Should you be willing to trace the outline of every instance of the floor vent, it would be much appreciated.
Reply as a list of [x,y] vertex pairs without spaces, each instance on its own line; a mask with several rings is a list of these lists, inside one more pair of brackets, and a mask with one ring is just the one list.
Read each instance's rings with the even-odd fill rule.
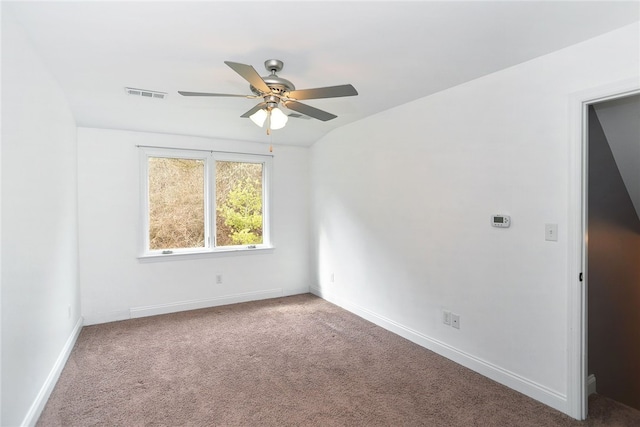
[[126,87],[125,90],[128,95],[147,97],[150,98],[163,99],[167,97],[167,93],[142,89],[130,88]]

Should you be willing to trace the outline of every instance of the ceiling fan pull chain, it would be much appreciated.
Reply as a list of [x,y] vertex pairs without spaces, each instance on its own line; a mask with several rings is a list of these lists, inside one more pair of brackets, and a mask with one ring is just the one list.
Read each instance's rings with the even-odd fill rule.
[[271,135],[271,108],[267,108],[267,131],[266,129],[267,135]]

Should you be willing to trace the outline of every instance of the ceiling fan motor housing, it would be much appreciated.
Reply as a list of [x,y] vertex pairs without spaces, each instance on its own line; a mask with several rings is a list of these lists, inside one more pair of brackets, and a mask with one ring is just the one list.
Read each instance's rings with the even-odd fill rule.
[[[267,86],[276,94],[283,94],[283,93],[295,90],[294,84],[288,80],[280,77],[275,73],[281,71],[284,65],[282,61],[275,59],[268,59],[264,64],[266,69],[272,73],[268,76],[262,77]],[[250,90],[257,95],[262,95],[264,94],[252,85],[250,85]]]
[[[291,91],[295,90],[293,83],[286,79],[277,76],[277,75],[273,74],[268,76],[262,77],[267,86],[271,89],[273,93],[280,94]],[[250,85],[250,89],[254,94],[259,95],[263,95],[263,93],[254,87],[255,86]]]

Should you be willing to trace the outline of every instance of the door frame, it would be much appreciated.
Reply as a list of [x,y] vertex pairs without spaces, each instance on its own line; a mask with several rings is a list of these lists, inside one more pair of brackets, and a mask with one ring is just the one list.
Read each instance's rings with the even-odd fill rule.
[[[588,239],[588,109],[591,104],[622,98],[640,93],[640,82],[636,77],[573,94],[569,98],[570,130],[569,177],[568,248],[569,254],[567,300],[568,318],[567,357],[568,366],[567,391],[567,414],[582,421],[588,415],[588,347],[587,336],[588,267],[587,263]],[[580,281],[581,274],[584,280]]]

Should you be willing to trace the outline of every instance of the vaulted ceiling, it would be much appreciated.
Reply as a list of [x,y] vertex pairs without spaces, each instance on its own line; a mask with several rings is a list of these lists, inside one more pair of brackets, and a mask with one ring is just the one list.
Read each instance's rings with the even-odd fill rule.
[[[640,20],[639,2],[497,1],[327,2],[215,1],[192,2],[3,2],[3,19],[15,20],[21,25],[66,95],[79,126],[159,132],[239,140],[309,145],[337,127],[596,36]],[[305,118],[291,119],[284,129],[273,131],[272,140],[263,130],[240,116],[258,101],[240,98],[189,98],[178,95],[177,90],[239,94],[250,94],[248,83],[222,62],[226,60],[253,65],[262,76],[269,74],[262,66],[265,60],[274,58],[284,61],[284,69],[278,74],[302,89],[351,83],[360,92],[356,97],[310,100],[304,103],[338,115],[336,119],[325,122]],[[168,93],[166,100],[150,99],[125,94],[125,86]]]

